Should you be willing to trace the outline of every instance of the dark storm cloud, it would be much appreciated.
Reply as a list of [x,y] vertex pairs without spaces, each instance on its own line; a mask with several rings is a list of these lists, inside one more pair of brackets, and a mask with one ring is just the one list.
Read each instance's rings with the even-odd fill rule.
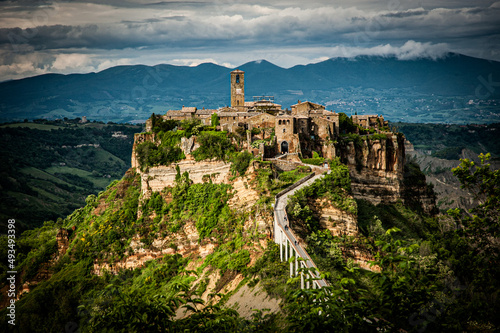
[[400,12],[390,13],[382,15],[382,17],[399,18],[404,18],[423,15],[428,14],[429,11],[427,10],[422,10],[424,9],[420,10],[408,11]]
[[144,0],[118,1],[4,1],[0,1],[0,74],[10,75],[18,68],[33,68],[47,70],[54,68],[68,70],[73,62],[81,68],[92,68],[101,64],[112,65],[116,63],[141,62],[151,62],[168,57],[176,61],[207,59],[222,62],[235,62],[248,56],[262,57],[274,57],[285,64],[334,56],[347,56],[360,53],[401,54],[405,57],[431,56],[436,57],[448,51],[457,51],[500,60],[500,47],[497,42],[500,34],[500,2],[481,0],[472,3],[464,1],[421,0],[412,7],[413,2],[403,1],[338,0],[333,5],[321,1],[278,0],[273,2],[255,1],[242,3],[223,0],[205,1],[148,1]]

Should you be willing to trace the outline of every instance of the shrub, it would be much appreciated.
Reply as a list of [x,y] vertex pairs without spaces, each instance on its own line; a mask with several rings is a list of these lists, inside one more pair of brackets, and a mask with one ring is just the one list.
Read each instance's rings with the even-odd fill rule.
[[325,160],[325,159],[320,157],[318,158],[311,158],[301,159],[302,162],[306,164],[317,165],[319,165],[318,166],[323,164]]
[[171,131],[172,130],[178,126],[180,122],[177,120],[167,120],[162,118],[164,117],[160,116],[157,116],[153,113],[151,117],[152,121],[152,126],[154,134],[155,133]]
[[246,151],[244,151],[233,155],[232,161],[231,170],[233,174],[243,175],[246,171],[248,167],[253,156],[252,154]]
[[196,161],[199,161],[209,159],[213,159],[225,161],[227,157],[230,152],[234,151],[234,148],[230,141],[227,137],[227,132],[225,131],[217,132],[219,131],[206,131],[201,133],[198,137],[199,148],[195,150],[192,154]]
[[185,156],[181,149],[178,147],[162,143],[160,146],[156,146],[153,142],[147,141],[138,145],[136,149],[136,153],[140,167],[143,171],[147,167],[151,166],[162,165],[168,165],[174,162],[176,162],[185,158]]

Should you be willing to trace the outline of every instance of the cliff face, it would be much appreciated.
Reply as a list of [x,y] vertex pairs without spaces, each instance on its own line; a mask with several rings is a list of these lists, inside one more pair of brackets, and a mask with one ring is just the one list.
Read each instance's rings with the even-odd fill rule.
[[[355,198],[366,200],[373,204],[388,203],[394,203],[399,200],[403,200],[413,206],[418,205],[426,214],[435,212],[435,198],[424,183],[416,185],[406,180],[405,165],[405,140],[403,136],[387,134],[387,138],[369,139],[369,136],[361,136],[361,140],[341,144],[334,151],[348,167],[350,172],[352,192]],[[182,138],[180,146],[187,158],[179,163],[166,166],[151,167],[143,172],[139,170],[135,150],[137,145],[147,140],[155,141],[155,134],[141,133],[136,134],[132,159],[132,166],[136,168],[141,175],[142,185],[142,193],[147,198],[152,191],[159,191],[168,186],[173,186],[176,174],[176,164],[180,169],[181,174],[188,171],[191,181],[198,183],[210,180],[214,183],[228,183],[230,178],[230,164],[219,161],[207,161],[195,162],[189,154],[198,147],[195,137],[187,138]]]
[[370,140],[362,140],[360,145],[353,142],[347,143],[340,152],[342,161],[348,165],[352,182],[351,184],[354,197],[358,199],[364,199],[374,204],[395,202],[402,197],[402,183],[405,159],[404,138],[393,135],[386,139]]
[[432,214],[436,212],[435,198],[431,190],[427,186],[425,181],[413,182],[414,174],[408,172],[405,154],[405,140],[403,136],[392,135],[385,139],[371,140],[367,139],[356,142],[350,142],[341,148],[339,152],[343,162],[347,164],[350,172],[352,190],[355,198],[366,200],[373,204],[392,203],[401,200],[410,205],[423,211],[428,214]]
[[138,170],[141,175],[141,187],[143,195],[147,195],[153,191],[158,192],[162,190],[166,187],[173,186],[174,184],[177,173],[176,166],[178,166],[181,174],[188,171],[189,179],[195,183],[201,183],[210,180],[214,183],[225,183],[229,182],[229,178],[230,164],[220,161],[205,161],[197,162],[191,159],[192,160],[184,160],[177,163],[166,166],[149,167],[146,171],[142,172]]
[[318,215],[321,228],[329,229],[333,236],[357,236],[359,232],[357,222],[357,217],[336,207],[330,202],[324,198],[322,199],[317,199],[312,206],[312,208]]
[[134,136],[134,141],[131,158],[131,167],[139,170],[140,165],[139,164],[136,154],[136,150],[138,145],[142,143],[147,141],[151,141],[154,142],[155,138],[155,134],[153,133],[136,133]]

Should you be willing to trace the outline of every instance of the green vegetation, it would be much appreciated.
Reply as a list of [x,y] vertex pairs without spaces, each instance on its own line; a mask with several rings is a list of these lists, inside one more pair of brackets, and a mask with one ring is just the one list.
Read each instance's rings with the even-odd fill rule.
[[231,170],[233,174],[242,175],[245,173],[250,164],[250,162],[253,158],[252,154],[246,151],[243,151],[238,153],[234,153],[231,159],[232,164],[231,166]]
[[306,164],[309,164],[316,165],[320,166],[324,164],[325,160],[322,156],[321,158],[318,153],[314,151],[313,150],[312,156],[313,154],[312,158],[301,158],[301,161]]
[[[119,259],[126,255],[129,249],[130,240],[136,233],[141,231],[141,225],[137,223],[137,213],[140,191],[139,176],[129,171],[120,182],[115,182],[109,186],[107,191],[99,195],[99,197],[91,196],[87,197],[87,205],[71,214],[64,223],[66,227],[77,227],[77,234],[70,245],[70,249],[74,250],[74,256],[80,259],[89,258],[104,260],[115,259]],[[99,209],[99,204],[103,204],[103,200],[108,208],[100,214],[96,215],[93,214],[94,209]]]
[[148,141],[144,142],[138,145],[136,151],[137,156],[140,167],[143,171],[152,166],[167,165],[177,162],[185,158],[184,154],[180,147],[181,138],[189,138],[195,134],[196,140],[200,147],[191,153],[196,161],[213,159],[227,161],[234,149],[226,131],[215,131],[215,126],[205,126],[197,119],[181,121],[171,120],[166,120],[159,116],[152,114],[151,119],[153,126],[153,131],[156,135],[156,142]]
[[255,285],[258,281],[268,294],[270,296],[276,298],[280,297],[285,298],[287,294],[292,288],[287,283],[289,276],[289,266],[287,262],[280,260],[279,245],[272,241],[268,241],[266,250],[262,256],[257,261],[254,266],[250,267],[247,272],[249,277],[253,277]]
[[136,155],[138,159],[139,164],[143,172],[146,167],[162,165],[168,166],[172,163],[182,160],[185,156],[181,149],[178,147],[166,144],[161,144],[159,147],[149,140],[138,145],[136,149]]
[[[68,120],[62,121],[44,121],[44,123],[26,123],[3,125],[0,129],[0,152],[4,162],[0,167],[0,186],[2,190],[0,196],[0,215],[2,222],[15,217],[20,231],[42,225],[43,221],[52,220],[66,216],[84,204],[84,198],[91,194],[96,194],[112,181],[121,177],[130,166],[130,157],[132,149],[134,133],[141,131],[142,126],[93,123],[79,124],[77,120]],[[1,222],[2,230],[5,224]]]
[[353,123],[351,118],[341,111],[339,114],[339,126],[340,132],[344,134],[349,133],[354,133],[357,131],[358,127]]
[[397,123],[393,123],[391,125],[397,127],[399,131],[404,133],[406,138],[418,149],[431,151],[433,156],[446,159],[457,160],[462,157],[461,153],[464,148],[470,149],[477,154],[490,152],[494,160],[500,158],[500,147],[497,143],[500,129],[500,123],[496,123],[485,125],[477,125],[425,124]]
[[[450,211],[448,217],[425,217],[401,204],[382,206],[374,206],[363,201],[358,202],[358,214],[361,236],[354,239],[347,237],[334,237],[322,230],[314,231],[308,235],[308,250],[331,284],[326,290],[300,290],[290,295],[285,307],[288,328],[295,331],[327,331],[332,329],[350,331],[399,330],[412,331],[495,331],[500,323],[493,309],[498,308],[498,300],[491,296],[500,290],[498,261],[500,256],[498,220],[500,216],[499,205],[500,172],[490,169],[486,162],[489,156],[480,156],[483,164],[477,167],[466,159],[453,172],[460,180],[464,187],[483,197],[484,203],[467,213],[456,210]],[[352,248],[376,253],[372,263],[380,272],[371,272],[358,269],[349,261],[343,262],[339,254]]]
[[[489,168],[487,155],[481,157],[481,166],[465,160],[454,171],[464,187],[480,196],[483,203],[470,212],[451,211],[448,217],[426,217],[400,204],[375,206],[363,201],[354,202],[349,196],[350,182],[347,168],[337,160],[331,162],[331,174],[296,193],[289,204],[291,224],[307,223],[307,249],[331,286],[320,290],[299,290],[300,277],[289,278],[289,263],[279,261],[279,246],[270,241],[265,252],[249,267],[254,250],[249,240],[262,236],[243,229],[243,223],[250,215],[230,210],[227,204],[231,190],[230,185],[206,183],[192,185],[187,175],[178,173],[175,186],[160,193],[153,193],[149,199],[139,204],[139,177],[130,172],[120,181],[113,182],[104,192],[87,198],[87,206],[76,211],[64,221],[48,222],[41,228],[24,233],[19,239],[19,271],[23,271],[25,279],[32,277],[54,254],[54,236],[58,229],[76,227],[71,237],[69,252],[48,269],[54,275],[47,281],[41,282],[16,304],[19,332],[57,331],[70,321],[83,332],[107,331],[180,331],[221,332],[282,331],[286,332],[331,331],[494,331],[500,324],[496,311],[500,305],[495,295],[500,290],[499,207],[500,173]],[[215,241],[216,247],[196,272],[186,269],[193,256],[169,255],[150,261],[142,268],[97,276],[91,273],[95,258],[113,263],[128,249],[127,241],[138,233],[144,241],[162,233],[174,235],[181,225],[193,221],[204,240]],[[243,319],[233,310],[223,308],[221,304],[206,304],[200,297],[208,288],[202,272],[207,267],[222,270],[214,292],[219,292],[236,272],[242,273],[250,286],[260,285],[270,296],[282,298],[281,312],[272,316],[257,312],[251,320]],[[358,217],[361,235],[357,237],[335,237],[315,223],[313,201],[320,198]],[[305,169],[278,173],[262,161],[255,185],[268,195],[279,182],[295,181],[295,175],[304,174]],[[372,265],[380,270],[373,272],[360,269],[350,260],[344,260],[353,250],[374,254]],[[175,312],[182,307],[192,312],[191,316],[176,321]],[[143,217],[137,221],[136,214],[139,206]],[[1,252],[2,262],[6,262],[6,252]],[[0,244],[6,244],[6,237],[1,237]],[[7,323],[3,321],[0,327],[5,330]]]
[[310,167],[301,166],[296,169],[289,171],[280,171],[275,168],[271,162],[260,161],[256,166],[256,176],[253,184],[261,196],[260,200],[267,203],[271,203],[271,200],[274,200],[274,196],[282,190],[296,182],[311,172]]
[[215,127],[220,125],[220,123],[219,116],[215,113],[214,112],[211,116],[211,126]]
[[180,121],[163,119],[163,117],[159,116],[157,116],[153,113],[150,118],[152,123],[152,128],[154,133],[165,132],[171,131],[172,130],[180,125]]
[[193,152],[193,157],[198,161],[202,160],[213,159],[225,161],[229,158],[229,154],[234,150],[234,146],[232,144],[225,131],[207,131],[201,132],[197,139],[200,147]]
[[326,175],[321,179],[316,180],[313,184],[297,191],[289,200],[287,208],[289,214],[303,223],[309,233],[319,229],[319,222],[312,212],[310,205],[315,199],[326,197],[333,205],[340,209],[355,215],[357,214],[357,206],[355,201],[349,195],[351,189],[348,167],[340,163],[339,159],[335,159],[330,161],[330,173]]
[[211,183],[191,184],[187,172],[182,175],[178,174],[175,187],[167,190],[171,195],[173,199],[170,203],[163,208],[162,212],[166,219],[168,219],[167,224],[169,224],[177,229],[187,220],[195,220],[197,229],[201,240],[206,237],[222,237],[231,226],[234,221],[234,216],[227,205],[227,201],[230,197],[230,190],[231,186],[226,184],[215,184]]

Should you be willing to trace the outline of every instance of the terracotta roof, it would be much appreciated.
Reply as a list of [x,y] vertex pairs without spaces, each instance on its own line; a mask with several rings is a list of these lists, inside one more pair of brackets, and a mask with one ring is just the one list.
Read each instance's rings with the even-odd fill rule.
[[303,101],[305,102],[302,102],[292,105],[292,107],[305,104],[309,104],[314,107],[318,107],[322,109],[323,109],[326,107],[320,104],[315,103],[307,101]]
[[218,115],[220,117],[236,117],[238,116],[237,112],[219,112]]
[[[248,119],[256,118],[256,117],[268,115],[267,116],[274,118],[275,118],[277,117],[267,113],[255,113],[255,115],[253,115],[249,118]],[[252,114],[254,113],[249,113]]]
[[169,110],[166,114],[166,116],[185,116],[187,115],[183,112],[179,110]]
[[192,113],[196,112],[197,108],[195,107],[185,107],[183,106],[181,111],[184,112]]
[[202,110],[197,110],[196,113],[198,115],[211,115],[211,114],[216,112],[216,110],[214,109],[204,109]]

